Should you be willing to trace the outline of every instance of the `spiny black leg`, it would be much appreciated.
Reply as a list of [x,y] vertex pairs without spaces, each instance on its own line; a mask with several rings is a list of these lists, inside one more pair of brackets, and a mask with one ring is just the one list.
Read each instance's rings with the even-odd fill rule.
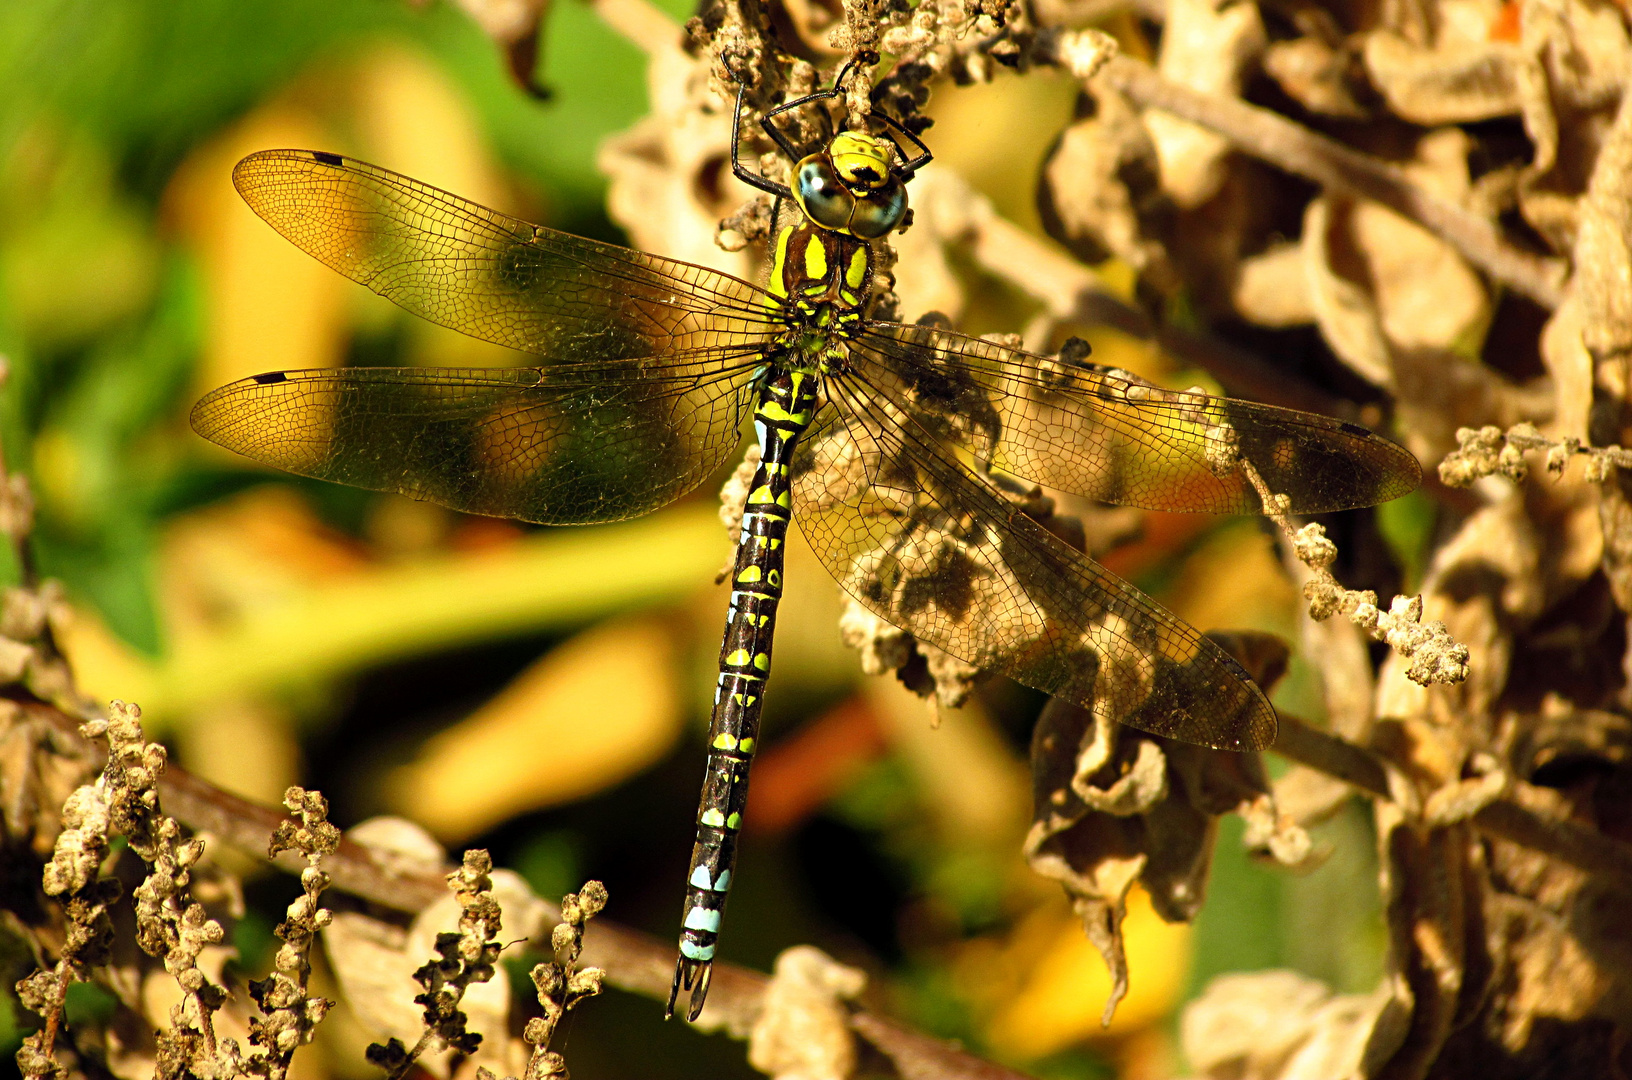
[[[740,120],[743,104],[745,88],[739,85],[733,119],[732,136],[732,153],[731,157],[733,173],[737,178],[755,188],[781,199],[792,199],[792,193],[789,188],[751,171],[741,162],[739,154],[740,140]],[[791,159],[795,155],[778,139],[779,144]],[[773,138],[777,137],[777,133],[773,133]]]
[[899,179],[904,182],[911,179],[916,170],[928,164],[933,156],[926,144],[903,125],[883,111],[878,111],[873,114],[913,143],[919,152],[918,156],[903,164],[899,169]]
[[844,79],[858,63],[877,64],[878,55],[870,50],[863,50],[850,59],[837,73],[832,84],[827,88],[784,103],[771,110],[761,118],[761,126],[791,160],[798,160],[800,156],[787,140],[784,134],[770,122],[773,117],[816,101],[839,97]]

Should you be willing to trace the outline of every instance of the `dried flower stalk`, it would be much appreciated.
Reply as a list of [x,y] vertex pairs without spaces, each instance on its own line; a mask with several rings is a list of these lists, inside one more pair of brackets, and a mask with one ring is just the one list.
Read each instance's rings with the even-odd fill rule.
[[286,917],[273,931],[284,943],[274,955],[274,970],[267,978],[250,983],[249,991],[263,1015],[252,1021],[250,1039],[261,1051],[249,1055],[248,1072],[276,1080],[286,1078],[294,1051],[312,1040],[317,1026],[334,1002],[306,994],[311,971],[310,954],[318,932],[332,921],[332,912],[318,906],[318,897],[329,884],[329,876],[317,868],[320,861],[337,850],[341,832],[327,821],[328,804],[321,794],[290,786],[284,797],[284,807],[300,819],[279,824],[268,846],[268,858],[276,858],[282,851],[295,851],[306,857],[307,865],[300,873],[302,893],[287,909]]
[[1589,482],[1598,482],[1607,478],[1613,468],[1632,468],[1632,452],[1617,446],[1593,447],[1570,435],[1556,440],[1545,436],[1532,424],[1521,423],[1505,431],[1493,425],[1477,428],[1460,428],[1456,433],[1458,448],[1443,459],[1438,470],[1441,481],[1451,487],[1467,487],[1482,477],[1499,474],[1519,483],[1529,474],[1524,454],[1530,451],[1544,451],[1546,470],[1556,478],[1562,476],[1570,460],[1577,457],[1585,458],[1584,478]]
[[1296,557],[1314,573],[1303,589],[1311,617],[1320,622],[1339,612],[1375,639],[1386,643],[1410,662],[1407,676],[1419,685],[1458,683],[1468,678],[1469,649],[1453,640],[1442,622],[1421,623],[1422,597],[1395,596],[1386,612],[1379,608],[1376,592],[1345,589],[1329,571],[1339,552],[1318,522],[1296,528],[1285,512],[1290,500],[1270,490],[1251,462],[1241,458],[1239,466],[1261,498],[1267,516],[1284,532]]
[[522,1080],[569,1080],[563,1055],[548,1048],[558,1026],[567,1013],[585,1000],[600,993],[606,972],[597,966],[578,967],[586,924],[604,909],[609,896],[602,882],[591,880],[580,891],[564,896],[561,905],[561,921],[553,928],[551,936],[552,959],[533,968],[531,974],[544,1015],[528,1020],[522,1039],[534,1048]]
[[385,1044],[371,1044],[366,1052],[369,1062],[386,1069],[392,1079],[403,1077],[424,1053],[451,1048],[467,1056],[474,1053],[483,1036],[467,1030],[467,1016],[459,1006],[467,986],[491,980],[501,947],[495,938],[502,928],[502,911],[492,892],[492,860],[487,850],[475,849],[466,852],[460,868],[446,876],[448,887],[454,892],[462,910],[458,932],[438,934],[436,944],[437,956],[416,971],[413,978],[424,989],[414,1000],[423,1007],[425,1030],[413,1048],[407,1048],[394,1037]]

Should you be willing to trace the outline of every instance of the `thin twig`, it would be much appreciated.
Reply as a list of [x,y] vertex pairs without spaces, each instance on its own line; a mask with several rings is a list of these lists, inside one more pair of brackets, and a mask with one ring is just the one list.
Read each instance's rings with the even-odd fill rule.
[[1586,462],[1584,478],[1593,484],[1607,479],[1613,469],[1632,469],[1632,452],[1618,446],[1594,447],[1585,445],[1575,437],[1551,438],[1544,435],[1531,423],[1520,423],[1505,431],[1491,424],[1478,429],[1464,427],[1457,430],[1458,448],[1443,459],[1438,470],[1439,479],[1449,487],[1466,487],[1483,477],[1500,473],[1515,482],[1523,481],[1529,470],[1523,454],[1529,451],[1544,450],[1546,468],[1555,478],[1562,477],[1570,459],[1581,456]]
[[1412,181],[1397,165],[1356,150],[1302,126],[1277,113],[1231,97],[1202,94],[1166,80],[1146,64],[1123,54],[1105,63],[1101,77],[1139,106],[1164,110],[1224,136],[1240,151],[1331,189],[1378,202],[1428,229],[1497,281],[1512,288],[1550,310],[1559,306],[1567,270],[1562,260],[1534,255],[1516,248],[1504,238],[1495,223],[1433,195]]
[[1374,754],[1336,735],[1315,727],[1296,717],[1282,712],[1279,716],[1279,728],[1272,750],[1285,757],[1352,785],[1370,795],[1386,799],[1391,797],[1386,768]]
[[[1632,888],[1632,846],[1569,819],[1542,788],[1515,780],[1505,792],[1470,818],[1481,833],[1536,850],[1590,873],[1613,875]],[[157,784],[167,811],[195,831],[206,831],[251,854],[263,858],[273,833],[286,815],[220,790],[171,763]],[[931,1036],[862,1009],[852,1016],[852,1028],[895,1063],[903,1076],[934,1076],[942,1080],[1024,1080],[1022,1074],[979,1058]],[[587,927],[582,960],[606,970],[608,983],[655,1000],[666,999],[672,978],[673,944],[602,918]],[[1392,799],[1384,764],[1373,752],[1283,712],[1274,752],[1351,784],[1372,798]],[[358,844],[343,838],[337,851],[324,861],[335,888],[401,912],[416,913],[446,893],[445,879],[439,872],[403,873],[386,871]],[[733,1035],[743,1036],[752,1028],[769,976],[727,963],[716,964],[707,1016]],[[79,720],[45,704],[19,703],[29,718],[44,721],[83,745]],[[306,860],[286,855],[274,861],[282,868],[299,874]],[[546,901],[542,921],[560,921],[560,909]],[[84,747],[97,768],[96,746]]]
[[1344,588],[1329,570],[1339,553],[1318,522],[1296,528],[1288,515],[1289,497],[1272,492],[1251,460],[1241,456],[1235,463],[1260,498],[1264,514],[1283,531],[1296,558],[1312,571],[1303,589],[1310,617],[1319,621],[1341,613],[1375,640],[1384,642],[1408,661],[1407,677],[1419,685],[1461,683],[1468,677],[1469,649],[1452,638],[1442,621],[1421,622],[1423,604],[1421,596],[1394,596],[1387,611],[1380,609],[1376,593]]

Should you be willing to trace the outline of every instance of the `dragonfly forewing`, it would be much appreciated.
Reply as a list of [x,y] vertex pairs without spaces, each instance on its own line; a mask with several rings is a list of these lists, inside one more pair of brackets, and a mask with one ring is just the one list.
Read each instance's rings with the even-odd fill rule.
[[759,346],[776,329],[775,310],[759,287],[715,271],[558,232],[503,214],[394,172],[338,155],[308,150],[269,150],[244,158],[233,171],[234,184],[249,206],[283,236],[318,260],[423,318],[461,332],[553,361],[642,360],[693,349]]

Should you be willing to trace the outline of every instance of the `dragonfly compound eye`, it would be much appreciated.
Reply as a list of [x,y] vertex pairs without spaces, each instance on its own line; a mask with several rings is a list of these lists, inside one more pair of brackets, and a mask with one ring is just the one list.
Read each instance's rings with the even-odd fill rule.
[[898,182],[892,181],[888,186],[857,200],[854,212],[850,221],[850,232],[858,238],[870,240],[884,236],[900,224],[906,213],[908,202],[906,187]]
[[796,171],[796,182],[793,189],[796,200],[807,216],[821,227],[833,230],[843,230],[848,226],[855,204],[855,198],[841,181],[832,163],[825,155],[815,154],[801,160]]

